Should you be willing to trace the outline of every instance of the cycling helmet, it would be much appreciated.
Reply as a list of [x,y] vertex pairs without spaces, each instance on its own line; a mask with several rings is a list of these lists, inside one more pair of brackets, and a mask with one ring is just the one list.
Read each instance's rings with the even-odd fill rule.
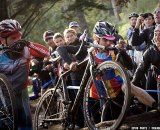
[[98,21],[95,25],[93,31],[97,37],[98,36],[100,38],[104,38],[110,40],[114,40],[115,39],[114,35],[116,32],[115,28],[114,27],[111,23],[102,21]]
[[0,37],[5,38],[13,34],[20,34],[19,31],[21,30],[21,26],[18,21],[11,19],[7,19],[0,22]]
[[139,17],[139,15],[135,12],[131,12],[133,13],[129,14],[129,18],[128,16],[129,19],[133,17]]
[[46,40],[52,39],[54,35],[54,32],[50,30],[46,31],[45,31],[43,35],[43,39],[46,43],[48,41]]

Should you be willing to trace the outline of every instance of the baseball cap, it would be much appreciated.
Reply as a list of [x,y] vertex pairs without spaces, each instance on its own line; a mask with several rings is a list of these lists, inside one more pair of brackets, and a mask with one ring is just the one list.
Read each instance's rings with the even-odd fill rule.
[[133,17],[139,17],[139,15],[135,12],[131,12],[133,13],[130,13],[128,18],[131,19]]
[[73,21],[69,23],[69,28],[74,27],[79,27],[79,24],[75,21]]

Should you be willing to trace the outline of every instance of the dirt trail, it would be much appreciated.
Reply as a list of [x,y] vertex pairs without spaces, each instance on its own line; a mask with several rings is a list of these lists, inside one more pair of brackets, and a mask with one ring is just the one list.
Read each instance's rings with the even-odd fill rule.
[[[118,129],[123,130],[160,130],[160,112],[159,112],[155,110],[145,113],[137,115],[131,116],[125,119],[122,124],[120,128]],[[30,102],[31,104],[31,109],[34,117],[34,113],[36,105],[38,101],[34,101]],[[61,130],[60,126],[56,126],[49,130]],[[80,129],[83,130],[88,130],[88,128],[82,128],[84,129]],[[99,124],[102,125],[104,124]]]

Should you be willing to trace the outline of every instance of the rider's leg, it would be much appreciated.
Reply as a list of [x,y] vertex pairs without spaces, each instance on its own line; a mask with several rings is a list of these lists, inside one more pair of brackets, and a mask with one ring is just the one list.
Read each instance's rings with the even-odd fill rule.
[[28,95],[27,88],[24,88],[21,92],[17,93],[17,97],[18,113],[18,124],[19,122],[18,126],[18,130],[32,130],[32,124],[31,113],[28,99]]
[[[153,105],[156,101],[146,92],[142,89],[132,84],[131,85],[131,93],[134,97],[135,95],[139,101],[145,105],[150,106],[148,107],[153,107]],[[122,91],[124,91],[125,87],[126,86],[122,86]]]

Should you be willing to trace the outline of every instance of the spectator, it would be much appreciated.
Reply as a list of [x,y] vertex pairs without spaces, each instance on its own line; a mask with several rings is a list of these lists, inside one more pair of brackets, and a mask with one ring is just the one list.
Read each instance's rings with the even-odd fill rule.
[[43,39],[46,44],[47,44],[49,48],[50,54],[56,50],[56,46],[54,42],[53,41],[54,32],[50,30],[46,31],[45,31],[43,35]]
[[[144,59],[142,63],[139,66],[136,71],[132,82],[134,85],[138,85],[138,83],[145,73],[146,72],[147,72],[150,67],[150,65],[154,65],[158,70],[156,74],[153,70],[154,77],[155,76],[154,78],[158,78],[156,76],[160,75],[160,55],[159,57],[160,51],[160,25],[157,25],[154,31],[153,43],[154,45],[149,47],[144,53],[143,55],[143,59]],[[155,108],[158,107],[158,104],[155,103],[154,105]],[[160,102],[159,100],[159,104],[160,106]]]
[[65,46],[66,44],[63,36],[61,36],[63,35],[59,33],[55,33],[53,37],[53,41],[57,47],[60,46]]
[[[138,17],[135,27],[133,31],[133,36],[131,40],[131,42],[132,46],[136,46],[140,45],[144,42],[145,42],[147,46],[146,49],[148,48],[152,45],[153,45],[152,41],[154,33],[155,26],[153,26],[149,28],[144,29],[140,34],[139,28],[141,24],[141,17]],[[155,79],[152,75],[152,72],[150,68],[148,71],[147,78],[146,89],[150,89],[154,90],[157,89],[157,84]],[[154,17],[155,23],[156,25],[160,24],[160,7],[157,7],[154,11]],[[154,98],[155,99],[157,100],[157,94],[153,93],[150,93]]]
[[[69,23],[69,28],[74,29],[75,30],[77,34],[77,38],[81,41],[83,38],[83,36],[81,32],[80,33],[80,28],[79,24],[75,21]],[[87,42],[91,42],[92,44],[93,40],[88,36],[88,32],[86,35],[87,35],[86,38],[85,42],[86,41]],[[86,31],[87,33],[87,30],[83,30]]]
[[134,48],[132,47],[131,40],[134,28],[135,28],[136,22],[139,15],[137,13],[133,12],[129,15],[130,25],[130,26],[127,32],[127,37],[129,46],[131,46],[131,50],[129,50],[129,54],[132,59],[133,64],[134,62]]
[[73,21],[69,23],[69,28],[74,29],[76,31],[78,39],[82,34],[81,32],[80,34],[80,27],[78,23],[79,22]]
[[[70,85],[75,86],[79,86],[81,82],[82,77],[85,70],[85,66],[84,66],[81,68],[79,68],[77,67],[78,61],[82,61],[87,55],[87,48],[86,46],[82,46],[82,49],[79,55],[75,56],[75,55],[79,49],[80,45],[80,42],[78,38],[77,37],[76,31],[73,29],[68,28],[70,29],[64,29],[64,36],[65,40],[68,45],[66,46],[61,46],[57,48],[57,51],[63,60],[64,61],[64,65],[63,65],[65,69],[71,69],[73,72],[70,73],[71,81]],[[79,111],[77,117],[77,122],[76,122],[79,127],[83,127],[84,125],[84,120],[82,111],[81,107],[77,110]],[[73,90],[69,91],[71,101],[74,101],[75,97],[75,94],[78,92]]]

